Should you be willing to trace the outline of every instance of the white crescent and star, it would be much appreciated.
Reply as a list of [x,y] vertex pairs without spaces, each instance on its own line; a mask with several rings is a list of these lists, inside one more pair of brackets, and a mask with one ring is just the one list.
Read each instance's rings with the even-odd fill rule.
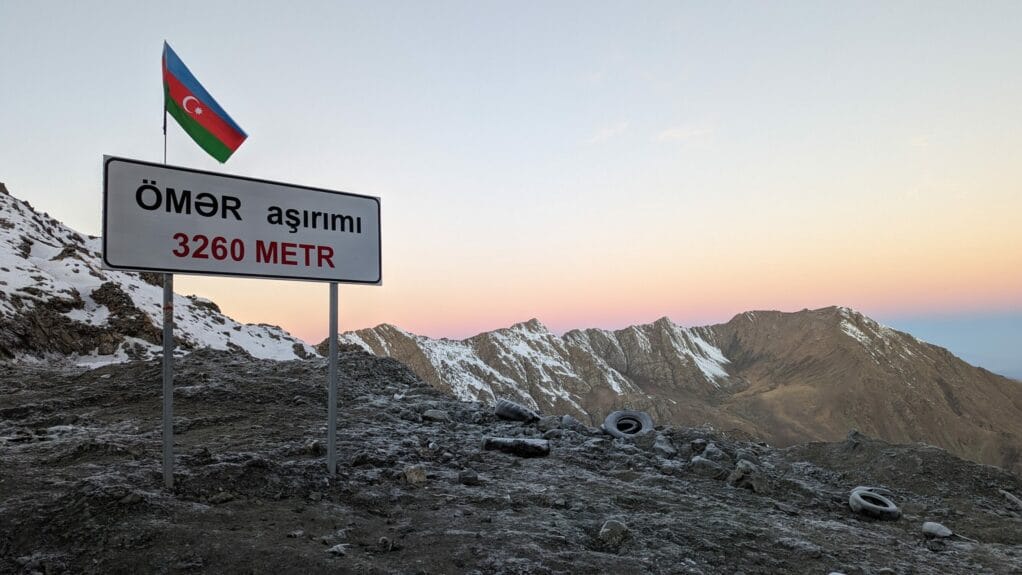
[[[182,101],[182,108],[188,113],[195,115],[200,115],[203,113],[203,109],[198,105],[199,101],[193,96],[188,95]],[[193,110],[189,111],[188,106],[189,100],[192,100],[196,102],[196,105]]]

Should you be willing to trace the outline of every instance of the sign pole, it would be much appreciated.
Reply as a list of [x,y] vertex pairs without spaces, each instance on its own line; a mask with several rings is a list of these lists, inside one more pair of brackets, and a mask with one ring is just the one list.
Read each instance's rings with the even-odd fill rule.
[[173,487],[173,351],[174,347],[173,334],[174,319],[173,310],[173,274],[168,273],[163,276],[163,359],[162,367],[163,383],[163,470],[165,486],[169,489]]
[[328,380],[328,469],[331,476],[335,476],[337,456],[336,448],[337,396],[338,361],[338,285],[335,281],[329,283],[329,342],[328,351],[329,357]]

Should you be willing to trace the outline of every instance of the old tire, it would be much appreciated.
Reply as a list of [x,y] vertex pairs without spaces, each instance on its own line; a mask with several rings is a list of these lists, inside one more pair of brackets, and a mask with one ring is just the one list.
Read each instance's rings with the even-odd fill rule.
[[870,517],[882,520],[897,520],[901,514],[900,509],[889,499],[885,496],[878,493],[869,488],[864,488],[860,487],[852,491],[849,497],[849,505],[854,512]]
[[518,421],[531,422],[539,419],[539,415],[531,409],[517,403],[504,399],[499,399],[494,408],[494,414],[499,418]]
[[630,438],[653,431],[654,427],[654,423],[650,415],[646,412],[629,410],[623,410],[610,413],[606,418],[602,427],[605,432],[617,438]]

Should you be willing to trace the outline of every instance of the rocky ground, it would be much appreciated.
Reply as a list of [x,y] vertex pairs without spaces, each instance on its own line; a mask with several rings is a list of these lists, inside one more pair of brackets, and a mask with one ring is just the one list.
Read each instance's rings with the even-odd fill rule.
[[[83,372],[29,367],[0,367],[0,572],[23,573],[293,573],[775,573],[1022,573],[1022,505],[1004,493],[1022,496],[1022,480],[996,468],[966,462],[933,447],[890,445],[852,433],[845,442],[801,445],[781,450],[697,428],[663,428],[638,440],[615,440],[599,431],[551,416],[531,424],[499,420],[483,405],[459,402],[425,385],[399,363],[358,352],[342,352],[338,476],[328,477],[325,466],[325,360],[276,362],[201,350],[178,361],[175,395],[176,487],[162,489],[159,362],[136,362]],[[848,508],[848,491],[861,484],[888,488],[904,514],[895,522],[859,517]],[[485,437],[548,438],[550,455],[530,458],[481,449]],[[925,539],[920,529],[924,521],[938,521],[963,537]]]

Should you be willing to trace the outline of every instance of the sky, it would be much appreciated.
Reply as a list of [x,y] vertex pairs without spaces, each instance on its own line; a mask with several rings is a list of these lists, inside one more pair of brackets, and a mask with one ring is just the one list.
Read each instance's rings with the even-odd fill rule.
[[[166,159],[174,165],[376,196],[382,203],[383,285],[340,287],[341,330],[391,323],[433,337],[463,337],[536,317],[557,333],[576,327],[618,328],[667,316],[683,326],[722,322],[745,310],[848,306],[996,371],[1022,379],[1022,10],[1020,2],[371,2],[175,2],[36,2],[5,0],[0,9],[0,178],[14,194],[81,232],[100,233],[103,154],[161,162],[163,153],[160,57],[164,39],[250,137],[224,166],[205,154],[170,120]],[[326,284],[178,275],[176,291],[209,297],[239,321],[276,323],[314,344],[327,335]]]

